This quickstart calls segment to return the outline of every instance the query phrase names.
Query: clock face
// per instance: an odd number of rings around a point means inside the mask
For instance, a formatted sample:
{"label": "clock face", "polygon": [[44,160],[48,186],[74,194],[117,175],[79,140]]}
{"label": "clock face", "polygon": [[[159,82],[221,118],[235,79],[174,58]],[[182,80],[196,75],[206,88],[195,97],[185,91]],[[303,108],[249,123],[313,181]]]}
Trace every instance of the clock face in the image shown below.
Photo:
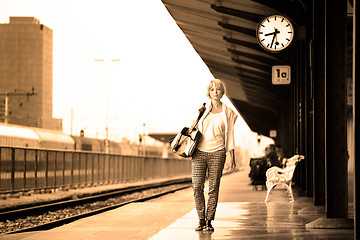
{"label": "clock face", "polygon": [[283,16],[279,15],[270,15],[272,16],[265,17],[259,24],[257,28],[257,38],[261,46],[265,49],[272,52],[278,52],[288,47],[292,41],[294,36],[294,29],[292,24],[290,20]]}

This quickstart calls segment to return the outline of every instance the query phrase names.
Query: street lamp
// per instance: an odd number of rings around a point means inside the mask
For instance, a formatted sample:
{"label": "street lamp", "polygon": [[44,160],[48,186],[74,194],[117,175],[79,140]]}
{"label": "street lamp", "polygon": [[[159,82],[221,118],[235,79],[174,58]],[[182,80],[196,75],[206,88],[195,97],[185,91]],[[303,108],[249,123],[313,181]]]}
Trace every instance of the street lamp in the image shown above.
{"label": "street lamp", "polygon": [[109,76],[109,65],[108,63],[111,62],[120,61],[120,59],[112,59],[108,60],[100,59],[95,59],[95,61],[101,62],[105,62],[107,63],[106,66],[106,125],[105,129],[106,131],[105,148],[105,153],[109,153],[109,149],[108,128],[108,106],[109,98],[108,94]]}
{"label": "street lamp", "polygon": [[145,128],[146,124],[144,122],[143,125],[143,142],[142,140],[143,148],[143,156],[147,155],[146,154],[145,143]]}

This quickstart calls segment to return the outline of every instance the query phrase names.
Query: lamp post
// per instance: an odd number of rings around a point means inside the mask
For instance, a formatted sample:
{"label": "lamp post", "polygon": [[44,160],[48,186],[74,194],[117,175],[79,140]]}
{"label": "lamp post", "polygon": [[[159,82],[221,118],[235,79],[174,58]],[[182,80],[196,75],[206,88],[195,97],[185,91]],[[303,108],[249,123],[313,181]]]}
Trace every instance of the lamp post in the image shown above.
{"label": "lamp post", "polygon": [[73,126],[74,114],[74,110],[75,109],[71,108],[71,135],[73,135]]}
{"label": "lamp post", "polygon": [[109,153],[109,147],[108,124],[108,106],[109,98],[108,94],[109,76],[109,65],[108,63],[111,62],[120,61],[120,59],[112,59],[108,60],[100,59],[95,59],[95,61],[101,62],[105,62],[107,63],[106,66],[106,125],[105,129],[106,131],[105,148],[105,153]]}
{"label": "lamp post", "polygon": [[145,143],[145,137],[146,133],[145,132],[146,129],[145,128],[146,124],[144,122],[143,125],[143,142],[142,140],[143,148],[143,156],[147,155],[146,154]]}

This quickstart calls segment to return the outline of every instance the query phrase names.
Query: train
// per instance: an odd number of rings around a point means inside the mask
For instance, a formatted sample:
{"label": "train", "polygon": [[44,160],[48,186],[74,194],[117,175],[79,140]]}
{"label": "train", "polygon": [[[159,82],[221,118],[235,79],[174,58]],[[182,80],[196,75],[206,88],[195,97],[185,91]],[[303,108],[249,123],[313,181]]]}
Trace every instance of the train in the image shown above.
{"label": "train", "polygon": [[[90,138],[82,135],[78,136],[70,135],[58,131],[46,129],[10,124],[0,123],[0,146],[2,146],[48,149],[59,150],[87,151],[105,153],[106,151],[105,144],[107,143],[105,139]],[[108,141],[108,153],[133,156],[149,156],[160,157],[164,156],[171,157],[176,157],[169,147],[149,145],[144,146],[140,144],[127,142]],[[168,154],[163,154],[165,150]]]}

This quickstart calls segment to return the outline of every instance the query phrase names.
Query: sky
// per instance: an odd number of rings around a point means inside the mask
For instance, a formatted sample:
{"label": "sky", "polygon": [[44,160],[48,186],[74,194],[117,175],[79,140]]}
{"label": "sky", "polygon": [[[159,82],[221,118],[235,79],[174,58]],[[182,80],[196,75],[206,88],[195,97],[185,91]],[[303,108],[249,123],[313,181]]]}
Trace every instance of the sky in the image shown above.
{"label": "sky", "polygon": [[[105,138],[106,122],[109,127],[109,138],[118,141],[124,138],[136,143],[139,134],[157,132],[177,132],[192,122],[196,118],[197,110],[206,98],[206,89],[210,80],[214,78],[205,64],[179,28],[160,0],[25,0],[0,0],[0,23],[9,23],[9,16],[32,16],[39,19],[41,23],[53,30],[53,117],[63,119],[64,132],[78,136],[81,129],[85,129],[85,136]],[[237,124],[242,140],[248,137],[256,138],[240,116]],[[223,99],[226,104],[232,105],[225,96]],[[95,61],[96,58],[105,61]]]}

